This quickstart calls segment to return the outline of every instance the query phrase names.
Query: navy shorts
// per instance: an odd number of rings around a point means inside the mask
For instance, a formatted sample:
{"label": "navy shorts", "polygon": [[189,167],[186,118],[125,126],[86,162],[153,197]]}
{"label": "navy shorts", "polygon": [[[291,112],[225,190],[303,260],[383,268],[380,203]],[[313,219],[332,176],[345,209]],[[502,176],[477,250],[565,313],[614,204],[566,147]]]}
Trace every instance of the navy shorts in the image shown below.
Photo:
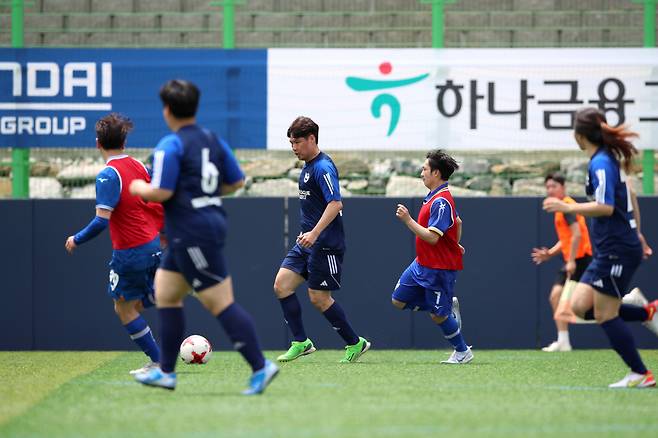
{"label": "navy shorts", "polygon": [[110,265],[108,293],[115,301],[126,301],[141,300],[145,308],[153,306],[155,302],[154,297],[154,279],[155,273],[160,263],[159,238],[158,240],[134,249],[114,251]]}
{"label": "navy shorts", "polygon": [[403,273],[398,281],[392,296],[393,299],[405,303],[405,309],[409,309],[419,311],[426,311],[441,317],[448,317],[452,312],[452,300],[456,281],[457,271],[447,270],[433,270],[434,272],[431,285],[419,278],[415,268],[417,267],[414,261]]}
{"label": "navy shorts", "polygon": [[222,250],[221,245],[215,245],[213,246],[197,246],[177,248],[168,248],[165,252],[160,268],[166,270],[180,273],[197,293],[222,282],[229,276]]}
{"label": "navy shorts", "polygon": [[303,248],[297,244],[288,252],[280,267],[288,269],[302,276],[307,281],[309,289],[331,291],[340,289],[342,266],[344,251],[327,250],[314,248],[312,249]]}
{"label": "navy shorts", "polygon": [[583,275],[579,281],[589,285],[599,292],[614,297],[621,299],[629,290],[630,283],[633,275],[641,263],[642,256],[640,251],[637,257],[624,259],[613,256],[605,256],[600,258],[595,256]]}
{"label": "navy shorts", "polygon": [[[591,262],[593,258],[590,256],[583,256],[585,257],[575,259],[576,267],[574,274],[571,276],[570,280],[578,282]],[[564,264],[556,276],[554,283],[556,285],[564,285],[567,279],[567,275]]]}

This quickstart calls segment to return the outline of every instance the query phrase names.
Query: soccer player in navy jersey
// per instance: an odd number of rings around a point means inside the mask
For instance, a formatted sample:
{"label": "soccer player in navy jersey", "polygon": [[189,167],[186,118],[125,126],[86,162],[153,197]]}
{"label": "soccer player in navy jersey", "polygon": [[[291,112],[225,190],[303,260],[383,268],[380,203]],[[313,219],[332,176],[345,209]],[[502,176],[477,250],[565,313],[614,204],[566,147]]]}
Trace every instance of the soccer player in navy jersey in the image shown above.
{"label": "soccer player in navy jersey", "polygon": [[129,119],[119,114],[111,113],[96,122],[96,145],[107,165],[96,177],[96,215],[86,227],[76,234],[67,238],[65,248],[70,254],[78,246],[92,239],[109,226],[113,249],[110,265],[108,292],[113,299],[115,312],[131,338],[151,360],[144,367],[131,371],[132,375],[158,366],[160,352],[149,326],[140,313],[144,308],[154,305],[153,286],[154,275],[160,260],[161,253],[159,235],[163,222],[163,212],[161,204],[147,203],[128,192],[128,185],[135,179],[150,180],[149,173],[143,164],[125,153],[126,136],[133,126]]}
{"label": "soccer player in navy jersey", "polygon": [[[576,315],[585,318],[588,311],[593,308],[594,317],[609,339],[611,345],[631,370],[622,380],[608,385],[613,388],[633,387],[638,388],[651,387],[656,385],[652,372],[646,368],[635,345],[632,334],[619,314],[622,298],[627,294],[632,276],[639,266],[648,248],[637,228],[637,218],[634,214],[633,196],[627,183],[627,173],[630,169],[633,157],[638,152],[629,139],[638,136],[624,126],[612,127],[608,124],[604,113],[594,108],[587,108],[577,112],[575,118],[575,139],[580,148],[590,157],[588,172],[587,194],[594,200],[583,203],[566,203],[555,198],[544,199],[543,208],[549,212],[561,212],[592,217],[590,229],[590,235],[594,248],[593,260],[581,278],[573,294],[572,309]],[[637,320],[653,319],[656,309],[656,301],[645,307],[637,307]]]}
{"label": "soccer player in navy jersey", "polygon": [[177,382],[175,367],[184,332],[183,300],[191,288],[196,292],[199,300],[210,313],[218,319],[236,349],[250,365],[253,372],[244,395],[261,394],[278,372],[278,367],[263,356],[251,316],[234,300],[232,283],[222,251],[226,239],[227,223],[220,196],[234,192],[244,184],[244,175],[227,143],[211,132],[197,125],[195,117],[200,95],[198,88],[190,82],[183,80],[171,80],[160,89],[164,119],[173,133],[162,138],[154,150],[153,175],[150,185],[146,180],[135,180],[130,187],[130,192],[145,199],[162,203],[165,211],[165,229],[169,244],[155,278],[156,303],[161,323],[161,354],[160,367],[135,375],[136,380],[144,384],[174,390]]}
{"label": "soccer player in navy jersey", "polygon": [[463,269],[463,247],[459,244],[462,232],[462,222],[456,209],[454,200],[449,190],[448,181],[453,172],[459,167],[455,160],[442,150],[432,150],[427,155],[421,171],[422,182],[430,191],[424,200],[417,221],[412,218],[407,208],[401,204],[397,206],[396,215],[416,237],[416,258],[402,274],[392,295],[392,304],[399,309],[404,309],[429,312],[431,318],[442,330],[445,338],[452,344],[454,350],[450,357],[442,362],[448,364],[464,364],[473,360],[474,355],[461,334],[461,325],[453,307],[456,302],[453,293],[457,272]]}
{"label": "soccer player in navy jersey", "polygon": [[301,230],[295,244],[285,257],[275,278],[274,291],[280,303],[285,320],[294,337],[289,350],[276,359],[282,362],[288,362],[316,351],[314,344],[307,336],[303,325],[301,307],[294,290],[307,280],[309,298],[314,307],[319,310],[346,343],[345,354],[340,363],[356,362],[370,347],[370,342],[356,334],[349,322],[343,309],[332,296],[332,292],[341,288],[342,263],[345,250],[345,240],[342,218],[342,203],[337,169],[328,155],[320,151],[318,144],[319,126],[308,117],[297,117],[286,132],[293,151],[297,158],[305,162],[299,178],[299,187]]}

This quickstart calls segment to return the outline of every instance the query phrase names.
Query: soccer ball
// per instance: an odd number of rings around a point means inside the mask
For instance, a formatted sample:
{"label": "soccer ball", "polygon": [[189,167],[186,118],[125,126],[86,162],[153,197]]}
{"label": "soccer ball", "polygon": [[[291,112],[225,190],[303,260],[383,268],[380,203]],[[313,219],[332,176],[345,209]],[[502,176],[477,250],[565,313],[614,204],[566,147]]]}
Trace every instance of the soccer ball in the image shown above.
{"label": "soccer ball", "polygon": [[207,339],[199,335],[191,335],[182,342],[179,355],[184,362],[188,364],[204,364],[208,362],[212,355],[212,347]]}

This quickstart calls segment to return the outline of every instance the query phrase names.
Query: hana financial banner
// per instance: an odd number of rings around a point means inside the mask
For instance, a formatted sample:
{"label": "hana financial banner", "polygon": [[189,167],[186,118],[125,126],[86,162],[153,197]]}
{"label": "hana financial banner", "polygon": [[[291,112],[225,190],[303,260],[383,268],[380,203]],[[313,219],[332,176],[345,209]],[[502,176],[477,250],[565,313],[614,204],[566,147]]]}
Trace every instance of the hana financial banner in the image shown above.
{"label": "hana financial banner", "polygon": [[160,87],[168,80],[181,77],[197,84],[201,90],[201,100],[198,115],[199,122],[221,135],[234,147],[247,148],[265,148],[266,110],[266,50],[247,50],[227,51],[219,49],[0,49],[0,147],[95,147],[95,121],[109,112],[120,112],[131,118],[136,126],[128,138],[128,147],[153,147],[159,139],[169,131],[162,118],[162,107],[158,94]]}
{"label": "hana financial banner", "polygon": [[320,125],[320,145],[326,149],[384,149],[397,150],[442,147],[457,149],[569,150],[576,147],[571,132],[575,109],[595,105],[605,110],[610,124],[627,123],[641,135],[636,144],[642,148],[658,148],[658,49],[415,49],[272,49],[268,51],[267,145],[268,149],[287,149],[286,129],[297,115],[308,115]]}

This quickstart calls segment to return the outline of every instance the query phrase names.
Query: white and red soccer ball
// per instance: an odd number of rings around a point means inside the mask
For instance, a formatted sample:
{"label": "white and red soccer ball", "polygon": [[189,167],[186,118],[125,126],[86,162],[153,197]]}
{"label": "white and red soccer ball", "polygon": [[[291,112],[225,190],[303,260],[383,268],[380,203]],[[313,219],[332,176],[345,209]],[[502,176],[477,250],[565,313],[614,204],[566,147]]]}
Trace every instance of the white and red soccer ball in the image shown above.
{"label": "white and red soccer ball", "polygon": [[212,355],[212,347],[208,340],[202,336],[198,335],[191,335],[182,342],[179,355],[184,362],[188,364],[204,364],[208,362]]}

